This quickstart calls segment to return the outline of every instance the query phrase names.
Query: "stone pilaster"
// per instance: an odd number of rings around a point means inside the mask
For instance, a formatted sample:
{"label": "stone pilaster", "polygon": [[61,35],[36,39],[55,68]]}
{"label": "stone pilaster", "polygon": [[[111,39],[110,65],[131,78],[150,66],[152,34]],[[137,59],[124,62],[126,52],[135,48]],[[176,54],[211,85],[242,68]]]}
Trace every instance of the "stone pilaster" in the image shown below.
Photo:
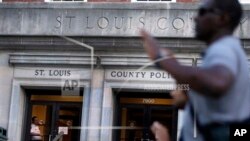
{"label": "stone pilaster", "polygon": [[88,127],[91,129],[88,129],[87,137],[87,141],[99,141],[100,139],[100,134],[101,120],[102,111],[103,95],[103,91],[104,75],[104,71],[100,69],[94,69],[93,74],[91,85],[90,100],[88,123]]}

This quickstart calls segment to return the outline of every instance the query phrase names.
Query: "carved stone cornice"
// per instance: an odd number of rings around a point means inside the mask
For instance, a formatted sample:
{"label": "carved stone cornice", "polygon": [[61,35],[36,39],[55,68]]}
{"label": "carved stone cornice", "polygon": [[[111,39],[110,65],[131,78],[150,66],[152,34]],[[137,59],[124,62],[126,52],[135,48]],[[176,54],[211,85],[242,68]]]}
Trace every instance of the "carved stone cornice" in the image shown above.
{"label": "carved stone cornice", "polygon": [[[10,54],[9,61],[10,64],[15,65],[67,65],[88,66],[92,65],[91,64],[91,59],[89,55],[64,54],[63,55],[55,54],[44,54],[24,53],[13,53],[15,54]],[[109,66],[113,67],[116,66],[120,67],[125,66],[127,67],[142,66],[149,63],[150,61],[147,56],[142,54],[140,55],[136,54],[132,55],[122,54],[124,55],[116,55],[112,54],[114,55],[95,55],[94,58],[94,65],[99,66],[106,67],[104,66]],[[177,57],[180,63],[187,65],[193,65],[194,61],[194,58],[181,57]],[[154,65],[149,65],[152,66]]]}

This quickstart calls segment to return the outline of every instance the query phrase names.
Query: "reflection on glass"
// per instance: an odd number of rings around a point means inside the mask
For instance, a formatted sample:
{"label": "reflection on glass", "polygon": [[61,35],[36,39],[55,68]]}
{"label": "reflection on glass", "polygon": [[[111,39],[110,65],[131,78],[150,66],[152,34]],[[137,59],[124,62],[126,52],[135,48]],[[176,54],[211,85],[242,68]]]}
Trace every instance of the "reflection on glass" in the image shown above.
{"label": "reflection on glass", "polygon": [[[165,109],[160,109],[152,108],[151,111],[151,123],[150,121],[151,125],[154,121],[158,121],[167,127],[171,136],[173,136],[173,131],[174,123],[173,119],[174,115],[173,114],[173,110]],[[151,132],[150,135],[152,139],[153,137],[152,133]]]}
{"label": "reflection on glass", "polygon": [[121,123],[122,121],[122,127],[126,127],[126,128],[121,130],[121,132],[120,141],[133,141],[139,139],[141,139],[143,134],[143,121],[144,109],[140,108],[122,108],[122,117]]}
{"label": "reflection on glass", "polygon": [[174,123],[173,119],[174,117],[173,113],[173,109],[167,108],[163,106],[142,106],[140,107],[136,106],[134,106],[129,107],[123,107],[121,110],[121,126],[127,128],[122,128],[120,132],[119,139],[121,141],[155,141],[154,135],[152,133],[150,129],[151,124],[155,121],[158,121],[168,127],[170,134],[174,135],[173,132]]}

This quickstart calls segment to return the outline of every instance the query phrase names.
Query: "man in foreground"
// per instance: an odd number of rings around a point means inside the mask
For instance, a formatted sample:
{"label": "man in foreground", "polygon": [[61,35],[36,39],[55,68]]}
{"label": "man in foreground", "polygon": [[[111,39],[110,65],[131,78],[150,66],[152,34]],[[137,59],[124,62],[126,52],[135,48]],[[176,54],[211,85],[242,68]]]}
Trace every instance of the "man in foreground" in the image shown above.
{"label": "man in foreground", "polygon": [[[243,124],[248,122],[250,118],[250,92],[248,91],[249,83],[247,58],[241,46],[240,40],[232,35],[239,23],[242,15],[242,10],[238,0],[207,0],[202,3],[195,20],[196,24],[196,38],[199,40],[204,41],[207,45],[203,59],[203,63],[201,67],[195,67],[183,66],[179,64],[170,50],[166,49],[160,48],[155,39],[152,38],[147,32],[143,31],[141,32],[144,42],[144,47],[151,60],[156,60],[161,58],[165,58],[165,60],[160,61],[156,64],[164,70],[168,71],[176,80],[178,84],[188,84],[191,89],[188,93],[184,92],[180,92],[172,97],[178,104],[187,102],[185,106],[184,123],[181,135],[181,140],[186,141],[229,141],[229,126],[234,123],[239,123]],[[152,126],[152,131],[155,135],[157,141],[169,141],[170,139],[167,128],[166,128],[156,121]],[[194,130],[194,123],[196,123],[197,130]]]}

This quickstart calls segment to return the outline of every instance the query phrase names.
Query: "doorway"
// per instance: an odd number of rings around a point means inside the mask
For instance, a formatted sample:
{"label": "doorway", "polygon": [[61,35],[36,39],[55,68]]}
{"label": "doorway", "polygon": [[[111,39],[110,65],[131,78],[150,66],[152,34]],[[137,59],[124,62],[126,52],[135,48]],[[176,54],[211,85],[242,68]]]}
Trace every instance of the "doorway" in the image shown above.
{"label": "doorway", "polygon": [[52,141],[60,132],[64,132],[63,135],[63,141],[80,141],[80,132],[81,120],[82,106],[82,102],[83,96],[63,96],[58,94],[51,91],[45,91],[48,92],[44,94],[36,93],[29,95],[28,112],[27,110],[26,132],[25,141],[29,141],[34,137],[31,134],[31,126],[33,117],[37,117],[38,121],[39,121],[37,125],[40,132],[40,136],[42,141]]}
{"label": "doorway", "polygon": [[171,140],[176,140],[177,132],[177,124],[178,114],[177,110],[172,105],[172,100],[165,94],[144,94],[142,95],[137,93],[133,95],[129,94],[121,94],[118,98],[119,106],[116,114],[118,118],[117,125],[121,127],[122,130],[116,131],[116,135],[115,139],[118,141],[156,141],[150,129],[150,127],[154,121],[158,121],[167,127],[171,136]]}

